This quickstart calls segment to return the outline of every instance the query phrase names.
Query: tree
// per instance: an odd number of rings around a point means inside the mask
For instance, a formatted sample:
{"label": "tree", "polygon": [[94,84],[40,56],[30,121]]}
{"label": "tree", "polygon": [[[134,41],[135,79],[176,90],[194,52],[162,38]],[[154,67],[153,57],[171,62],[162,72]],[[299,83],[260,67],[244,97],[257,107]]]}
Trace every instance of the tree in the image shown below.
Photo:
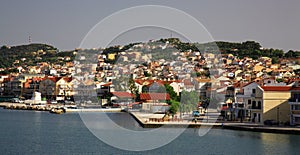
{"label": "tree", "polygon": [[164,85],[167,93],[169,93],[171,100],[179,101],[179,99],[176,92],[175,92],[173,87],[168,84],[166,84]]}
{"label": "tree", "polygon": [[138,91],[134,81],[132,78],[130,78],[128,83],[129,89],[132,94],[136,94]]}
{"label": "tree", "polygon": [[143,86],[142,87],[142,93],[148,93],[149,92],[149,88],[145,85]]}
{"label": "tree", "polygon": [[146,71],[144,71],[145,78],[146,77],[151,77],[153,75],[151,74]]}
{"label": "tree", "polygon": [[277,64],[279,62],[279,58],[277,57],[272,57],[272,64]]}
{"label": "tree", "polygon": [[189,92],[184,90],[181,93],[181,102],[183,109],[183,111],[188,112],[194,109],[197,109],[197,107],[199,100],[199,96],[197,92],[195,91],[193,91]]}
{"label": "tree", "polygon": [[178,111],[180,104],[180,102],[174,100],[170,100],[170,105],[171,103],[169,111],[171,114],[176,114]]}

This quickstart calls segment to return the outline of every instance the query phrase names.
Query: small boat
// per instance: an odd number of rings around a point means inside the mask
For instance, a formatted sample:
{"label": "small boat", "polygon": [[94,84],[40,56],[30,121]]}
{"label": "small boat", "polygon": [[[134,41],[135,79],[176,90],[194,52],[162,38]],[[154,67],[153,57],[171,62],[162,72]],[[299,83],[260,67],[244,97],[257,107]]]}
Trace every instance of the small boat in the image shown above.
{"label": "small boat", "polygon": [[65,110],[62,108],[53,108],[48,112],[56,114],[60,114],[65,113]]}

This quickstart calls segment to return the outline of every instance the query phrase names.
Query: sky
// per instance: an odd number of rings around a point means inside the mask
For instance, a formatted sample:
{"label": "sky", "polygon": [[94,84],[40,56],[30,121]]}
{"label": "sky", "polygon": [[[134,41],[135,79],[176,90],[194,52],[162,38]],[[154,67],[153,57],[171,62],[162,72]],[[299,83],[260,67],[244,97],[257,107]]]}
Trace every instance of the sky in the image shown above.
{"label": "sky", "polygon": [[[0,46],[5,45],[13,46],[15,45],[28,44],[30,35],[32,43],[44,43],[52,45],[61,50],[71,50],[79,47],[82,40],[91,29],[98,23],[106,17],[120,10],[141,5],[163,5],[181,10],[194,17],[201,22],[216,41],[221,41],[242,42],[248,40],[253,40],[259,42],[264,48],[278,48],[286,51],[290,49],[296,50],[300,50],[300,1],[296,0],[288,0],[284,1],[278,0],[254,0],[250,1],[242,0],[187,0],[185,1],[179,0],[88,0],[84,1],[80,0],[25,0],[1,0],[0,11]],[[124,19],[121,23],[127,23]]]}

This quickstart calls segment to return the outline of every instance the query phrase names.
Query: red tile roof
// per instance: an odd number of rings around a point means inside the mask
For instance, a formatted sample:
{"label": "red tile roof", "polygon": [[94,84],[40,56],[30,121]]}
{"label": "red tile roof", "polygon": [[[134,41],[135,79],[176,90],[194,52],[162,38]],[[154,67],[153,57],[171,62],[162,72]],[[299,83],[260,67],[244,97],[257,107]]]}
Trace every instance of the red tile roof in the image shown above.
{"label": "red tile roof", "polygon": [[300,90],[300,87],[294,87],[290,90]]}
{"label": "red tile roof", "polygon": [[71,82],[72,81],[72,77],[64,77],[63,79],[67,82]]}
{"label": "red tile roof", "polygon": [[287,86],[261,86],[261,88],[265,91],[290,91],[292,88],[293,87]]}
{"label": "red tile roof", "polygon": [[170,95],[167,93],[143,93],[141,94],[140,95],[140,99],[143,100],[170,100]]}
{"label": "red tile roof", "polygon": [[134,95],[128,92],[111,92],[113,95],[119,98],[133,98],[134,96]]}
{"label": "red tile roof", "polygon": [[47,76],[42,79],[44,80],[48,79],[54,82],[55,84],[59,79],[60,81],[61,77],[51,76]]}

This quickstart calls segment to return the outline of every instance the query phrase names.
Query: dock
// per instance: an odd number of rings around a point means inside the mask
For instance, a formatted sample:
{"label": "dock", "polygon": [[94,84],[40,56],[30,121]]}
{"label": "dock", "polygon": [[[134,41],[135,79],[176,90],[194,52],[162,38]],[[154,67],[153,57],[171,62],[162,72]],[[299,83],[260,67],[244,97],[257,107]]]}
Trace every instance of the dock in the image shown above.
{"label": "dock", "polygon": [[93,108],[77,109],[68,109],[68,108],[64,110],[67,112],[122,112],[122,109],[120,108]]}
{"label": "dock", "polygon": [[[53,112],[53,109],[58,109],[63,110],[63,113],[67,113],[82,112],[121,112],[124,110],[121,108],[81,108],[83,107],[78,108],[74,108],[74,107],[74,105],[70,105],[54,104],[36,105],[30,105],[23,103],[18,103],[2,102],[1,104],[0,102],[0,107],[3,107],[4,109],[19,110],[27,110],[40,111],[44,111]],[[69,107],[73,107],[73,108],[67,108]]]}
{"label": "dock", "polygon": [[259,124],[243,123],[224,123],[223,129],[240,130],[247,131],[258,132],[275,133],[288,134],[295,134],[300,135],[300,128],[298,127],[279,126],[267,126]]}
{"label": "dock", "polygon": [[130,112],[130,114],[142,127],[147,128],[156,128],[164,126],[167,127],[182,127],[195,128],[199,128],[202,126],[212,127],[216,128],[220,128],[222,127],[222,123],[214,122],[206,122],[206,120],[191,121],[182,119],[167,119],[163,118],[164,116],[164,114],[154,114],[150,113],[134,112]]}
{"label": "dock", "polygon": [[167,121],[160,119],[149,121],[153,118],[159,118],[163,115],[146,113],[136,112],[130,112],[130,113],[133,117],[142,127],[147,128],[158,128],[163,126],[168,127],[174,127],[195,128],[200,128],[201,126],[205,127],[209,127],[222,129],[237,130],[243,131],[260,132],[270,133],[287,134],[293,134],[300,135],[300,127],[282,126],[267,126],[267,125],[251,123],[247,122],[243,123],[235,122],[222,122],[218,121],[214,123],[209,123],[204,120],[196,122],[192,122],[187,120],[169,120]]}

